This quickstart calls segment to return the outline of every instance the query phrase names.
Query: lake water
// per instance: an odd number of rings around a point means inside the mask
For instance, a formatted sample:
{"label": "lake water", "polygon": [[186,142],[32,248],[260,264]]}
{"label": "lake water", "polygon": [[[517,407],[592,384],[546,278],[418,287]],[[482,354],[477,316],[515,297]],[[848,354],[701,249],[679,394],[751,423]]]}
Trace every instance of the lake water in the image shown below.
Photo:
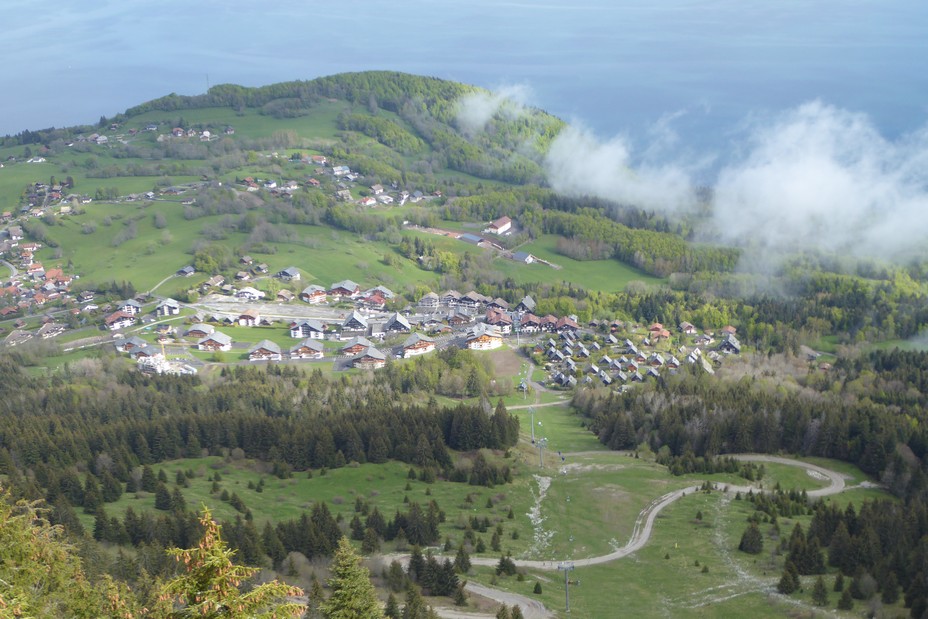
{"label": "lake water", "polygon": [[923,0],[619,0],[536,1],[364,0],[341,2],[206,0],[5,0],[0,6],[4,51],[0,59],[0,134],[51,126],[88,123],[167,93],[198,94],[212,84],[227,82],[255,85],[368,69],[390,69],[457,80],[490,88],[517,85],[529,92],[526,102],[583,125],[602,138],[620,135],[643,146],[672,127],[676,148],[695,152],[733,149],[739,131],[750,119],[781,111],[814,99],[865,115],[890,139],[924,126],[928,111],[928,3]]}

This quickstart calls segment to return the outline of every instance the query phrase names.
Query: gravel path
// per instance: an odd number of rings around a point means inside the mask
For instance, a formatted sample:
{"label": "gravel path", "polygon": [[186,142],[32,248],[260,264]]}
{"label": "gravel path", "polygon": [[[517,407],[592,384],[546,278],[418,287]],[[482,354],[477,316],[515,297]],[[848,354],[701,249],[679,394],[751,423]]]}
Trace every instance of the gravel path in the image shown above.
{"label": "gravel path", "polygon": [[[624,546],[610,553],[594,557],[573,560],[575,567],[598,565],[621,559],[643,548],[651,537],[655,520],[661,511],[682,497],[700,490],[701,485],[693,485],[666,494],[650,502],[638,515],[630,538]],[[756,454],[744,454],[732,456],[743,461],[768,462],[800,467],[813,471],[827,478],[830,482],[828,486],[807,492],[810,497],[820,497],[841,493],[845,488],[845,478],[842,474],[820,466],[784,457]],[[555,616],[536,600],[474,583],[468,583],[467,591],[510,605],[519,603],[527,618],[542,619]],[[512,559],[517,566],[541,570],[556,570],[558,562]],[[492,616],[479,613],[467,613],[451,609],[437,609],[440,615],[448,619],[463,619]],[[726,485],[724,489],[727,493],[762,491],[759,487]],[[475,565],[494,566],[499,561],[491,558],[472,557],[470,562]]]}

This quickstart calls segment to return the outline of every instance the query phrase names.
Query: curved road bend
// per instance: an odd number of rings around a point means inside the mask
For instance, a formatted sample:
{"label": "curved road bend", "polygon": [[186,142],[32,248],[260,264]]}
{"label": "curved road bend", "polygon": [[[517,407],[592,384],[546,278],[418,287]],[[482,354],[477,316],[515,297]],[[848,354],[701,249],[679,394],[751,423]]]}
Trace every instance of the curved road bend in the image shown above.
{"label": "curved road bend", "polygon": [[[651,537],[655,520],[661,511],[684,496],[700,490],[701,484],[679,489],[652,500],[638,515],[629,541],[622,547],[610,553],[594,557],[572,560],[576,567],[598,565],[623,558],[643,548]],[[797,466],[820,474],[829,480],[828,486],[807,492],[808,496],[819,497],[841,493],[845,488],[845,479],[842,474],[817,465],[783,457],[758,454],[744,454],[732,456],[739,460],[776,463],[789,466]],[[519,604],[525,612],[526,617],[532,619],[545,619],[555,616],[541,604],[535,600],[475,583],[468,583],[467,591],[510,605]],[[555,570],[558,562],[514,559],[517,566],[541,570]],[[458,611],[451,609],[437,609],[440,615],[448,619],[457,619],[482,617],[486,615]],[[763,491],[758,487],[726,485],[724,491],[746,493],[750,491]],[[471,559],[472,564],[486,566],[496,565],[497,559],[476,557]],[[402,556],[401,561],[409,557]]]}

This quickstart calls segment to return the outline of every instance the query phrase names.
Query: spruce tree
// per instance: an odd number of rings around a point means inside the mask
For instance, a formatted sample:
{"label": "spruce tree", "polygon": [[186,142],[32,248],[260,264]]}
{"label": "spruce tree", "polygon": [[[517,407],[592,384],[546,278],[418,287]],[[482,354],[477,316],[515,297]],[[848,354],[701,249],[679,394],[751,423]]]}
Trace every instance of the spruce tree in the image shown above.
{"label": "spruce tree", "polygon": [[840,610],[852,610],[854,605],[853,599],[849,588],[844,590],[839,600],[837,607]]}
{"label": "spruce tree", "polygon": [[738,549],[749,554],[760,554],[763,549],[763,537],[757,525],[752,522],[742,535]]}
{"label": "spruce tree", "polygon": [[812,599],[815,604],[819,606],[828,606],[828,591],[824,581],[823,576],[819,575],[813,588],[812,595]]}
{"label": "spruce tree", "polygon": [[366,568],[361,565],[361,558],[356,553],[345,536],[339,540],[331,569],[333,576],[328,582],[331,592],[329,598],[320,605],[325,619],[380,619],[384,616]]}

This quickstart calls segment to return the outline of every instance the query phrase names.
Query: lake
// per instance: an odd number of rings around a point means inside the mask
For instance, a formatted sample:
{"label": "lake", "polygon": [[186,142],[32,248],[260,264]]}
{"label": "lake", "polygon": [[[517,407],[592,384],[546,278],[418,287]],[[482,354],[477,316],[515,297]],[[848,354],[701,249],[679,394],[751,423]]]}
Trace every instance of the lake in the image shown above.
{"label": "lake", "polygon": [[172,0],[5,0],[0,7],[5,49],[0,67],[0,135],[50,126],[90,123],[166,93],[196,94],[222,82],[256,85],[368,69],[390,69],[457,80],[490,88],[520,86],[530,104],[585,126],[601,137],[622,136],[641,145],[670,136],[675,149],[694,152],[717,152],[736,147],[737,137],[746,122],[815,99],[866,115],[890,139],[923,126],[928,112],[928,4],[922,0],[780,0],[767,2],[738,0],[621,0],[535,1],[361,0],[348,2]]}

